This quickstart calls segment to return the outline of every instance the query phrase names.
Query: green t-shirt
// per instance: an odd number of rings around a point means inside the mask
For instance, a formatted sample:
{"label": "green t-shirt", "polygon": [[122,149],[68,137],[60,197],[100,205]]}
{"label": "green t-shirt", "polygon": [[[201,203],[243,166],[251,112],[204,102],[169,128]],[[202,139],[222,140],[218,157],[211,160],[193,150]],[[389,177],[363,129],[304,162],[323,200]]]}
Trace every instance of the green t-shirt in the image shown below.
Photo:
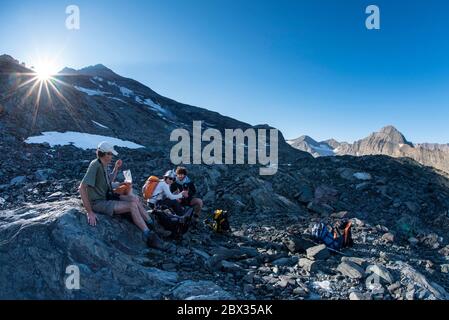
{"label": "green t-shirt", "polygon": [[109,188],[108,182],[105,175],[105,169],[99,160],[96,159],[91,162],[83,179],[82,183],[88,186],[87,190],[89,201],[93,202],[99,200],[107,200],[106,195]]}

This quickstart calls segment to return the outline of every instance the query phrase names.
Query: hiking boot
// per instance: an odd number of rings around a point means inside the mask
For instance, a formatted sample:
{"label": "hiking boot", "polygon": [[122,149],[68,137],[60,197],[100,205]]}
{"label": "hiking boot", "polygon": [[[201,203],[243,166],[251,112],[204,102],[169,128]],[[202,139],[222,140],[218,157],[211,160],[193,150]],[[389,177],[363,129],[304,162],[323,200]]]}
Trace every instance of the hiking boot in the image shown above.
{"label": "hiking boot", "polygon": [[146,242],[149,247],[161,250],[165,251],[164,250],[166,249],[166,245],[164,243],[158,236],[155,232],[152,232],[148,237]]}
{"label": "hiking boot", "polygon": [[199,216],[194,215],[193,217],[192,215],[191,223],[191,227],[195,229],[201,229],[203,224],[202,223],[200,220]]}
{"label": "hiking boot", "polygon": [[150,229],[154,228],[155,223],[154,222],[153,218],[151,216],[149,221],[145,221],[146,224],[149,229],[150,227]]}
{"label": "hiking boot", "polygon": [[158,223],[154,223],[153,228],[154,231],[159,235],[163,237],[168,237],[173,233],[170,231],[165,229]]}

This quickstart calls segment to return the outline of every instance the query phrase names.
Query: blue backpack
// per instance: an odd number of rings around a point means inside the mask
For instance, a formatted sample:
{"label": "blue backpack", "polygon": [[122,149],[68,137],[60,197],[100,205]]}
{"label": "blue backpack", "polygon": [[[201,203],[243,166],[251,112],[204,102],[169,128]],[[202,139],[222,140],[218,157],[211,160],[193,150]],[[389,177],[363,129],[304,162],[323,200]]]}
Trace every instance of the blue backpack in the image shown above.
{"label": "blue backpack", "polygon": [[[351,233],[352,221],[345,221],[339,224],[339,227],[334,227],[330,228],[321,222],[315,224],[312,228],[312,237],[319,242],[323,243],[329,248],[335,250],[340,250],[345,247],[353,246],[352,234]],[[342,234],[339,229],[343,230]]]}

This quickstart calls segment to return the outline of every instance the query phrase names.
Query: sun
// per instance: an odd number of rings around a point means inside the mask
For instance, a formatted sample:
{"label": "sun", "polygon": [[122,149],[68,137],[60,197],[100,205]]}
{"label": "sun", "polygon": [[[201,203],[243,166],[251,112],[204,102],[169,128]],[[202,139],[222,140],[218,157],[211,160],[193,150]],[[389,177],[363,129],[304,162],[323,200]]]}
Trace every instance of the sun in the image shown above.
{"label": "sun", "polygon": [[57,73],[56,66],[51,61],[47,60],[48,61],[40,61],[40,62],[35,68],[36,76],[39,81],[49,81],[52,77],[54,75]]}

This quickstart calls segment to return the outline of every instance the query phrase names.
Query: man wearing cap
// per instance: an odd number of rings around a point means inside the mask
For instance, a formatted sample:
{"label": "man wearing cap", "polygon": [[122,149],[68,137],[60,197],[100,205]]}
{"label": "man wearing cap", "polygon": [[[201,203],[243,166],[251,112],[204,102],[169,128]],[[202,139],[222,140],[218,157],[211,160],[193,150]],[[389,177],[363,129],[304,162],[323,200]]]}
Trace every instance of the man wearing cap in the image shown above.
{"label": "man wearing cap", "polygon": [[88,222],[91,226],[95,226],[97,222],[97,218],[95,212],[108,215],[131,213],[133,222],[139,227],[143,234],[143,240],[151,247],[162,249],[167,249],[165,245],[155,233],[149,230],[148,225],[151,225],[152,221],[147,212],[140,210],[137,197],[132,197],[133,201],[129,201],[129,197],[116,195],[112,191],[111,178],[116,176],[118,169],[122,163],[118,160],[111,175],[108,174],[107,166],[111,163],[113,155],[118,155],[113,146],[107,142],[102,142],[98,145],[97,152],[97,158],[91,162],[83,179],[80,185],[79,190],[83,204],[87,212],[87,218]]}

